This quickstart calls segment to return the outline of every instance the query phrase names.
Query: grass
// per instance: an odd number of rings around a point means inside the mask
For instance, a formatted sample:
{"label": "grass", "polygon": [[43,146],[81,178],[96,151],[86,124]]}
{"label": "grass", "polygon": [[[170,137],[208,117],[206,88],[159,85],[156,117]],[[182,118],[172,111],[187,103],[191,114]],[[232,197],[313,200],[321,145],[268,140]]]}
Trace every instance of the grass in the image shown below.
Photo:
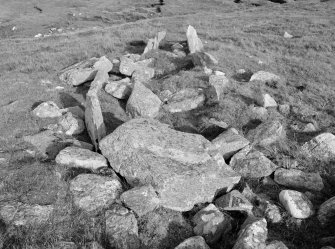
{"label": "grass", "polygon": [[[250,119],[248,111],[250,96],[255,90],[269,92],[280,104],[289,103],[293,109],[286,119],[289,140],[270,147],[264,152],[270,159],[279,164],[286,158],[293,158],[298,161],[300,169],[312,172],[320,172],[326,179],[334,173],[333,161],[308,160],[299,150],[301,144],[316,135],[291,131],[289,127],[293,122],[303,126],[309,122],[316,122],[322,131],[335,132],[335,89],[334,26],[335,6],[330,2],[314,2],[299,0],[292,4],[278,4],[267,2],[258,7],[242,3],[236,4],[232,1],[171,0],[161,7],[162,13],[154,13],[149,5],[154,1],[95,1],[93,7],[86,1],[34,1],[44,10],[44,14],[38,15],[29,8],[30,2],[0,0],[1,7],[0,14],[0,114],[1,157],[10,158],[10,166],[1,168],[3,185],[1,189],[1,200],[13,200],[45,204],[54,202],[55,210],[53,219],[45,227],[26,229],[9,227],[6,234],[7,248],[52,248],[57,241],[75,241],[79,246],[94,240],[101,241],[108,249],[104,235],[103,215],[93,219],[71,205],[71,197],[67,191],[67,182],[57,181],[54,177],[54,164],[40,163],[26,153],[27,148],[21,139],[23,135],[36,133],[41,127],[40,122],[30,116],[30,111],[35,102],[53,100],[60,106],[64,104],[60,93],[52,89],[58,85],[65,86],[65,92],[81,103],[84,97],[74,89],[60,82],[57,75],[60,70],[74,63],[94,56],[98,57],[106,54],[110,60],[135,49],[130,42],[143,41],[155,36],[157,31],[166,30],[168,42],[184,41],[186,28],[190,24],[195,27],[207,50],[220,61],[215,69],[225,72],[231,83],[231,91],[221,100],[220,105],[197,110],[194,114],[198,123],[203,117],[213,117],[222,120],[243,132]],[[320,248],[318,238],[330,235],[330,228],[321,230],[314,218],[300,223],[284,214],[284,222],[278,225],[269,225],[270,232],[269,240],[282,240],[291,248]],[[167,79],[156,79],[156,90],[169,89],[173,92],[188,86],[201,85],[207,83],[198,69],[182,72]],[[251,84],[234,80],[235,72],[241,68],[252,71],[265,70],[279,75],[284,81],[275,88],[255,82]],[[48,32],[51,27],[62,27],[68,34],[36,39],[32,38],[35,34]],[[72,17],[67,14],[83,12],[86,18]],[[26,14],[15,15],[23,6],[28,8]],[[286,31],[293,35],[293,39],[285,39],[282,34]],[[47,86],[40,83],[46,78],[52,83]],[[324,193],[324,199],[333,193],[331,187],[329,192]],[[261,192],[264,187],[258,182],[257,190]],[[10,31],[13,26],[19,27],[17,32]]]}

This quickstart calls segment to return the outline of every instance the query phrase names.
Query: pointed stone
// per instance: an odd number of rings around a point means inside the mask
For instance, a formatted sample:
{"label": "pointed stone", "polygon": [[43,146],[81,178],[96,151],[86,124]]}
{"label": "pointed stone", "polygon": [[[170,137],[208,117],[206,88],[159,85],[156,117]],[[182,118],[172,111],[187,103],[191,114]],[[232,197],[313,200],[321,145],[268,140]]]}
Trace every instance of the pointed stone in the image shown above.
{"label": "pointed stone", "polygon": [[194,53],[198,52],[202,52],[204,49],[204,48],[203,44],[199,38],[195,29],[195,28],[190,25],[189,25],[186,33],[189,50],[191,54]]}

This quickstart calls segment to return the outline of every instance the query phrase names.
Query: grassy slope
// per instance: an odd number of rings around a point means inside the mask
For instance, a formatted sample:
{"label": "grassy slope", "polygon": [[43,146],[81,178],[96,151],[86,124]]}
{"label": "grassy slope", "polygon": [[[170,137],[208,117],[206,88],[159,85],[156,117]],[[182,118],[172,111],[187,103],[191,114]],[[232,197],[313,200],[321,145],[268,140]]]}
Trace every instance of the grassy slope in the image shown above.
{"label": "grassy slope", "polygon": [[[22,135],[38,132],[39,122],[31,117],[29,113],[33,104],[39,101],[53,100],[62,105],[69,94],[82,103],[84,98],[70,87],[64,85],[57,79],[57,71],[80,60],[106,54],[112,59],[130,49],[128,43],[135,40],[145,40],[161,30],[167,30],[167,40],[176,41],[185,40],[185,31],[188,24],[194,25],[209,52],[219,59],[218,69],[224,72],[231,78],[237,69],[264,70],[278,74],[287,80],[282,92],[274,91],[274,95],[279,102],[289,102],[298,110],[296,114],[289,117],[289,122],[300,122],[305,123],[316,119],[321,129],[335,133],[335,115],[334,111],[335,101],[335,60],[334,56],[335,44],[335,6],[331,1],[320,3],[301,1],[291,4],[281,5],[270,3],[257,7],[225,1],[178,0],[170,1],[162,8],[162,14],[143,15],[150,18],[126,24],[127,21],[136,21],[138,15],[126,1],[96,1],[94,7],[83,1],[65,1],[68,5],[63,5],[62,1],[40,2],[5,1],[1,0],[1,4],[10,4],[0,11],[0,34],[3,38],[0,42],[0,114],[0,150],[4,151],[3,155],[12,159],[9,168],[13,176],[6,179],[16,183],[16,188],[11,185],[6,189],[13,194],[12,198],[21,198],[28,186],[35,186],[38,178],[22,180],[24,176],[40,172],[39,177],[49,177],[51,173],[40,164],[24,156],[16,156],[27,148],[19,141]],[[21,235],[23,243],[41,244],[58,239],[65,239],[83,242],[83,236],[79,236],[81,223],[88,218],[76,213],[77,210],[60,208],[59,212],[70,219],[69,231],[62,231],[65,224],[52,226],[45,229],[45,236],[28,236],[26,243]],[[74,19],[67,16],[68,11],[86,12],[89,17],[105,15],[102,11],[107,9],[121,13],[120,18],[107,22],[101,22],[98,18]],[[54,24],[62,27],[67,26],[73,34],[61,35],[40,39],[31,38],[36,34],[46,30]],[[304,241],[297,241],[296,235],[286,234],[288,240],[294,241],[298,248],[318,248],[317,242],[313,242],[320,234],[310,237],[304,237]],[[37,3],[50,11],[40,16],[29,12],[25,14],[16,6],[24,6]],[[23,28],[14,34],[7,30],[20,22]],[[284,39],[282,34],[286,31],[298,37],[293,39]],[[150,1],[138,1],[138,8],[145,8]],[[61,94],[53,88],[60,85],[66,89]],[[232,81],[238,88],[244,88],[244,83]],[[296,86],[305,86],[305,91],[296,90]],[[50,80],[51,84],[42,84],[45,79]],[[50,182],[50,188],[60,184]],[[311,224],[307,224],[302,231],[309,228]],[[32,193],[39,192],[33,187]],[[30,172],[23,175],[24,169]],[[91,29],[97,25],[100,29]],[[259,59],[265,64],[258,64]],[[58,4],[58,9],[52,4]],[[28,170],[29,165],[35,165]]]}

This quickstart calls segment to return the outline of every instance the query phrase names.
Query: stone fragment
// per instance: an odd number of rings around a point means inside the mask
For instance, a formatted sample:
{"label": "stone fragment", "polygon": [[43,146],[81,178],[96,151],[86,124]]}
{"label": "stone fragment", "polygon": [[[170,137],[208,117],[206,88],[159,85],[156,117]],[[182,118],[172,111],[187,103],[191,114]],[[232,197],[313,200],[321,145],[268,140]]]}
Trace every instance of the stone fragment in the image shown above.
{"label": "stone fragment", "polygon": [[59,119],[58,123],[62,128],[64,130],[65,134],[70,136],[75,135],[81,134],[85,129],[85,124],[83,120],[78,117],[74,116],[71,112],[69,112],[65,114]]}
{"label": "stone fragment", "polygon": [[310,201],[304,194],[297,191],[291,190],[282,190],[279,195],[279,199],[281,203],[293,218],[305,219],[309,217],[314,214],[313,207],[312,203]]}
{"label": "stone fragment", "polygon": [[255,81],[259,81],[265,83],[278,83],[280,81],[280,77],[272,73],[267,72],[263,71],[258,71],[251,76],[250,81],[250,82]]}
{"label": "stone fragment", "polygon": [[99,169],[104,167],[108,167],[106,158],[102,156],[102,155],[95,152],[93,152],[89,150],[71,146],[66,148],[61,151],[60,152],[55,159],[56,163],[63,165],[65,165],[71,167],[79,168],[83,168],[95,171]]}
{"label": "stone fragment", "polygon": [[149,212],[153,211],[153,210],[159,206],[159,199],[155,191],[151,185],[146,186],[136,187],[135,187],[123,193],[120,198],[123,203],[129,208],[135,212],[138,216],[142,216]]}
{"label": "stone fragment", "polygon": [[332,197],[320,205],[317,215],[317,217],[321,224],[324,225],[330,222],[332,222],[335,220],[333,219],[335,216],[335,197]]}
{"label": "stone fragment", "polygon": [[244,177],[253,178],[258,178],[270,175],[274,171],[275,171],[278,166],[271,162],[268,158],[264,156],[264,154],[254,149],[250,145],[245,147],[245,148],[238,152],[232,157],[229,165],[237,172]]}
{"label": "stone fragment", "polygon": [[128,100],[126,107],[126,111],[134,118],[138,117],[153,118],[157,117],[159,113],[160,107],[162,103],[158,96],[153,93],[150,89],[146,88],[143,84],[139,82],[135,82],[134,85],[133,90]]}
{"label": "stone fragment", "polygon": [[102,154],[107,157],[114,170],[126,178],[127,182],[132,186],[151,184],[159,194],[162,206],[179,211],[186,211],[192,209],[194,204],[202,202],[212,201],[216,192],[220,189],[231,189],[232,186],[239,181],[240,177],[226,165],[219,165],[217,161],[208,154],[205,148],[211,143],[200,135],[181,132],[171,129],[167,125],[151,119],[145,119],[144,118],[131,120],[118,127],[115,131],[100,142]]}
{"label": "stone fragment", "polygon": [[284,36],[284,38],[291,39],[289,38],[293,38],[293,35],[292,35],[285,31]]}
{"label": "stone fragment", "polygon": [[335,158],[335,135],[334,135],[330,133],[322,133],[306,143],[302,146],[302,150],[309,156],[318,158],[322,160],[326,160],[333,159]]}
{"label": "stone fragment", "polygon": [[215,75],[210,75],[209,78],[209,84],[210,86],[208,90],[207,97],[207,102],[211,104],[219,103],[221,97],[226,93],[229,86],[229,80],[225,76]]}
{"label": "stone fragment", "polygon": [[194,53],[198,52],[202,52],[204,49],[204,48],[203,44],[199,38],[195,29],[190,25],[189,24],[186,35],[187,37],[188,47],[191,54]]}
{"label": "stone fragment", "polygon": [[115,202],[115,201],[120,195],[122,191],[122,186],[118,179],[109,177],[102,176],[91,174],[81,174],[76,177],[70,182],[70,191],[73,195],[74,203],[78,208],[82,209],[91,214],[96,214],[105,209]]}
{"label": "stone fragment", "polygon": [[265,219],[256,218],[251,216],[249,216],[245,222],[243,224],[238,234],[238,238],[233,248],[234,249],[250,249],[252,248],[263,249],[266,247],[265,242],[267,238],[268,232],[267,227],[267,223]]}
{"label": "stone fragment", "polygon": [[255,95],[255,100],[257,104],[261,106],[266,108],[273,107],[277,107],[277,103],[270,95],[266,93],[267,94],[263,94],[259,95],[258,92],[256,96]]}
{"label": "stone fragment", "polygon": [[28,228],[32,226],[39,226],[43,225],[47,223],[53,211],[54,207],[51,205],[43,205],[43,206],[35,204],[36,205],[31,205],[19,202],[9,202],[7,203],[3,203],[0,207],[0,215],[3,221],[8,225],[12,224],[16,226],[22,226]]}
{"label": "stone fragment", "polygon": [[107,210],[105,214],[106,224],[106,232],[107,238],[111,248],[130,249],[136,249],[140,248],[140,241],[138,237],[138,228],[137,221],[133,213],[128,210],[120,205],[114,204],[111,209]]}
{"label": "stone fragment", "polygon": [[252,214],[253,205],[250,202],[245,196],[238,191],[234,190],[220,197],[215,201],[215,205],[221,209],[229,211],[240,211],[245,212],[249,214]]}
{"label": "stone fragment", "polygon": [[198,212],[192,219],[193,223],[195,224],[194,231],[195,234],[204,237],[206,242],[209,244],[212,244],[216,242],[220,239],[222,235],[228,232],[232,229],[231,220],[232,220],[229,216],[224,214],[213,204],[209,204],[209,205]]}
{"label": "stone fragment", "polygon": [[285,169],[281,168],[276,170],[274,176],[274,180],[279,184],[283,185],[287,187],[297,188],[310,190],[313,191],[321,191],[324,187],[324,185],[321,177],[319,173],[306,173],[300,170],[296,169]]}
{"label": "stone fragment", "polygon": [[50,101],[46,101],[48,102],[44,102],[39,105],[32,111],[33,115],[34,115],[40,118],[54,118],[62,116],[62,113],[58,106],[54,102]]}
{"label": "stone fragment", "polygon": [[105,87],[105,91],[110,94],[114,97],[120,99],[127,99],[130,95],[132,91],[132,84],[130,78],[125,78],[123,79],[118,81],[114,81],[107,83],[107,85]]}
{"label": "stone fragment", "polygon": [[201,106],[205,103],[205,95],[204,95],[202,90],[199,90],[191,88],[185,88],[172,95],[168,100],[166,105],[164,105],[164,108],[171,113],[185,112],[188,111],[195,109]]}
{"label": "stone fragment", "polygon": [[180,244],[176,247],[174,248],[177,249],[210,249],[210,248],[206,243],[203,237],[201,236],[196,236],[189,238],[185,240]]}

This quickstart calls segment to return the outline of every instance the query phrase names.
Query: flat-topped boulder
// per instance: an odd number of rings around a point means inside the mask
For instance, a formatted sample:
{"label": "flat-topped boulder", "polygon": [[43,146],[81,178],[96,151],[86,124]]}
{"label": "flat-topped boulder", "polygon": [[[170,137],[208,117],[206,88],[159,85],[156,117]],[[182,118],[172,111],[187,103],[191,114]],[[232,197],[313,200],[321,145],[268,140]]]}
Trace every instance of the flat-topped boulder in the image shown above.
{"label": "flat-topped boulder", "polygon": [[240,176],[232,170],[226,165],[221,164],[206,151],[210,142],[200,135],[181,132],[171,129],[166,125],[152,119],[145,119],[141,118],[131,120],[118,127],[114,132],[106,137],[100,142],[100,146],[102,153],[109,161],[114,170],[123,176],[131,186],[151,184],[159,194],[162,206],[179,211],[186,211],[192,209],[194,204],[202,202],[208,202],[212,201],[217,191],[222,190],[230,189],[240,180]]}

